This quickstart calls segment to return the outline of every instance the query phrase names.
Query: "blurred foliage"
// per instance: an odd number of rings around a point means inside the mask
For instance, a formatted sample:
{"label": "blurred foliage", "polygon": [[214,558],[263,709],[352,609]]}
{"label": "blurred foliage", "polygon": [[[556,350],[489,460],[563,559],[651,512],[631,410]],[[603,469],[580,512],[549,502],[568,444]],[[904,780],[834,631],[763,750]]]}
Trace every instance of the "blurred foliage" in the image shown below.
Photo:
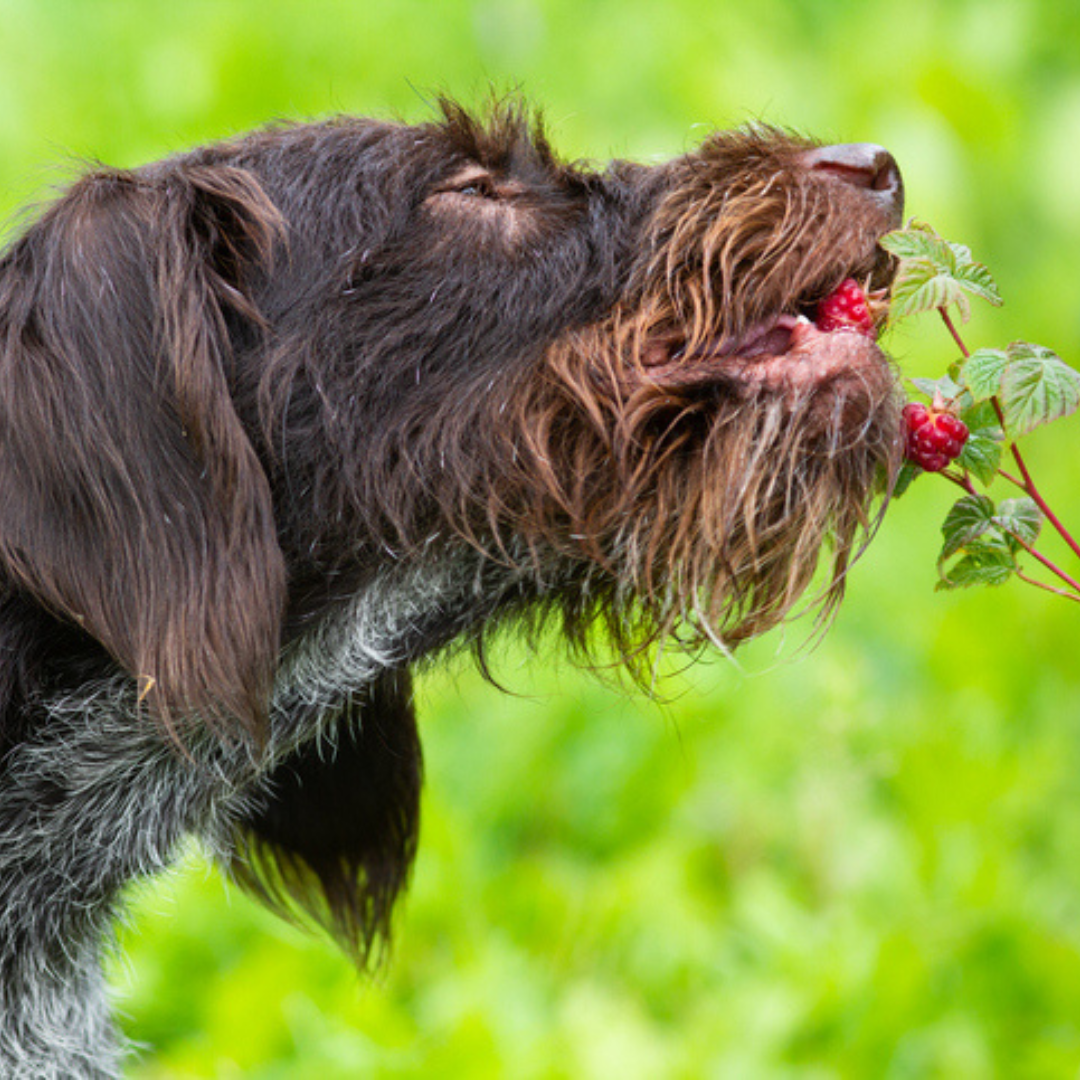
{"label": "blurred foliage", "polygon": [[[922,480],[890,510],[877,540],[852,573],[848,601],[822,646],[798,655],[799,624],[748,649],[739,668],[717,661],[671,679],[663,707],[622,694],[567,668],[556,648],[539,660],[508,651],[497,672],[520,696],[502,695],[463,666],[421,680],[428,772],[422,849],[391,965],[376,980],[360,981],[330,946],[281,924],[223,885],[194,853],[182,871],[138,890],[114,976],[129,1035],[152,1046],[131,1069],[132,1077],[450,1078],[1067,1077],[1080,1068],[1080,621],[1075,608],[1016,587],[946,595],[932,593],[946,485]],[[1007,306],[977,313],[967,339],[977,347],[1022,337],[1050,345],[1074,365],[1080,354],[1080,8],[1054,0],[707,0],[426,0],[286,3],[275,0],[0,0],[0,211],[10,215],[88,158],[129,165],[275,118],[348,111],[425,117],[438,90],[477,102],[491,87],[519,88],[544,106],[556,142],[570,156],[649,158],[684,151],[709,128],[758,117],[834,140],[884,142],[905,167],[909,210],[971,248],[997,275]],[[1080,522],[1080,433],[1075,418],[1030,439],[1033,468],[1065,520]],[[953,356],[942,331],[932,320],[901,326],[889,344],[907,374],[938,375]]]}

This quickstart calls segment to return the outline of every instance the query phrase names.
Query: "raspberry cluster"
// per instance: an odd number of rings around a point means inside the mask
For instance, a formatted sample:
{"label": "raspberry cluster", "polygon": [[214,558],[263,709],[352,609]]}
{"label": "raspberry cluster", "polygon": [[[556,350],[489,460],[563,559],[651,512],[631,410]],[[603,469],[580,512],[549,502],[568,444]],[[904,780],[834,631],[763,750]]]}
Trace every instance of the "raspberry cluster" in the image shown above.
{"label": "raspberry cluster", "polygon": [[928,407],[922,404],[911,402],[904,407],[903,412],[905,427],[905,458],[928,472],[940,472],[960,454],[969,434],[968,428],[960,419],[950,412]]}
{"label": "raspberry cluster", "polygon": [[815,324],[820,331],[831,332],[839,330],[853,331],[871,338],[876,337],[874,320],[864,291],[854,279],[848,278],[831,294],[818,304],[815,313]]}

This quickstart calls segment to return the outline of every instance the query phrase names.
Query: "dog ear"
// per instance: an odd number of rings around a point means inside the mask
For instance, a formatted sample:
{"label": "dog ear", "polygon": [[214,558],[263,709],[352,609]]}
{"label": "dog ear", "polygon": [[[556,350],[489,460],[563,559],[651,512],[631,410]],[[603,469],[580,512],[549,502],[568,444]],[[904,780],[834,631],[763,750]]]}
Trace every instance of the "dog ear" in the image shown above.
{"label": "dog ear", "polygon": [[261,796],[249,802],[226,844],[229,868],[235,880],[278,914],[304,923],[306,917],[327,931],[358,964],[377,958],[379,943],[389,944],[393,904],[406,885],[418,842],[422,760],[409,672],[405,670],[388,671],[345,703],[336,719],[333,738],[299,746],[270,770]]}
{"label": "dog ear", "polygon": [[99,172],[83,178],[22,237],[0,263],[0,565],[17,585],[97,639],[138,682],[140,699],[172,730],[194,718],[223,730],[238,723],[257,738],[264,724],[279,639],[285,588],[283,558],[275,536],[269,483],[233,403],[237,380],[230,337],[260,329],[250,284],[267,269],[284,224],[253,175],[232,167],[169,164],[144,173]]}

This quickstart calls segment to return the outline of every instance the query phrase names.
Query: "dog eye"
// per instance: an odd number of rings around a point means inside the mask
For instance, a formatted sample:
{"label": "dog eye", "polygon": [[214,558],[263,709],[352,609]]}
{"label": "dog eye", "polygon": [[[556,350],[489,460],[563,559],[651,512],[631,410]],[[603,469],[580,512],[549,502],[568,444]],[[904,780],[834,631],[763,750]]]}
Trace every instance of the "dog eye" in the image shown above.
{"label": "dog eye", "polygon": [[485,175],[471,178],[465,183],[452,189],[454,193],[466,196],[494,199],[499,198],[499,193],[493,180]]}

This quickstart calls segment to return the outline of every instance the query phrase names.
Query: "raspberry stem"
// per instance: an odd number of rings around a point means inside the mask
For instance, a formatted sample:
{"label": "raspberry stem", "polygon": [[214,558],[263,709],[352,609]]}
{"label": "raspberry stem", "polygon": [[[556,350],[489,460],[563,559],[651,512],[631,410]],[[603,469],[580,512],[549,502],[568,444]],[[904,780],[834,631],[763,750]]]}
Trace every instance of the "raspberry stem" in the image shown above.
{"label": "raspberry stem", "polygon": [[1080,583],[1075,580],[1015,532],[1006,528],[1004,531],[1014,538],[1029,554],[1068,585],[1077,594],[1073,597],[1080,601]]}
{"label": "raspberry stem", "polygon": [[939,474],[962,488],[970,495],[977,495],[978,493],[967,473],[960,474],[950,471],[944,470]]}
{"label": "raspberry stem", "polygon": [[1013,572],[1023,581],[1029,584],[1074,602],[1080,603],[1080,595],[1064,589],[1060,589],[1056,587],[1040,581],[1027,575],[1018,568]]}
{"label": "raspberry stem", "polygon": [[[1080,545],[1050,508],[1033,480],[1018,446],[1013,440],[1010,449],[1022,477],[1022,482],[999,469],[999,475],[1020,487],[1036,504],[1047,520],[1062,538],[1076,557],[1080,559]],[[942,306],[937,310],[966,360],[971,355],[946,308]],[[1021,544],[1035,557],[1053,569],[1056,574],[1080,592],[1080,585],[1021,540]],[[992,397],[991,401],[999,422],[1006,433],[1007,429],[1003,411],[997,397]]]}
{"label": "raspberry stem", "polygon": [[[1046,518],[1063,539],[1077,557],[1080,558],[1080,545],[1065,527],[1051,509],[1036,486],[1029,472],[1019,449],[1014,442],[1011,447],[1012,454],[1023,478],[1023,483],[1019,485],[1038,506]],[[993,397],[992,402],[1000,422],[1004,428],[1004,417],[998,400]]]}
{"label": "raspberry stem", "polygon": [[[998,475],[1029,495],[1036,503],[1044,515],[1077,556],[1080,557],[1080,547],[1049,507],[1037,489],[1022,461],[1020,461],[1021,473],[1025,479],[1019,479],[1002,469],[998,469]],[[998,405],[995,399],[994,404]]]}
{"label": "raspberry stem", "polygon": [[970,353],[962,339],[953,322],[949,315],[946,307],[942,306],[937,309],[947,328],[955,340],[965,359],[970,358]]}

